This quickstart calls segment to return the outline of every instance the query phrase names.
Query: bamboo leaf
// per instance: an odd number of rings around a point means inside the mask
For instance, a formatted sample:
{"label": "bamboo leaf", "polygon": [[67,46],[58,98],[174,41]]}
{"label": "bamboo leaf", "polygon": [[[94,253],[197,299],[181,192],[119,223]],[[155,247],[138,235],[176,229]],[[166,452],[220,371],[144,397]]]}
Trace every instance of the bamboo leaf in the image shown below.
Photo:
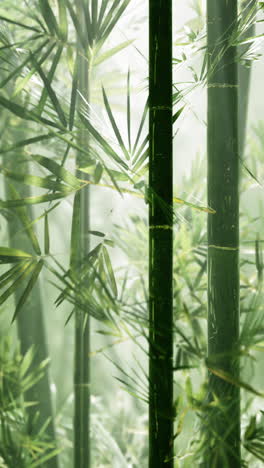
{"label": "bamboo leaf", "polygon": [[21,281],[22,281],[30,274],[34,267],[34,262],[31,262],[24,266],[23,270],[25,270],[22,273],[13,283],[0,297],[0,307],[17,289],[17,288],[21,286]]}
{"label": "bamboo leaf", "polygon": [[57,35],[59,38],[59,29],[56,18],[51,8],[48,0],[39,0],[39,6],[46,24],[52,36],[53,35]]}
{"label": "bamboo leaf", "polygon": [[127,79],[127,130],[129,146],[129,150],[131,153],[131,118],[130,99],[130,70],[128,70]]}
{"label": "bamboo leaf", "polygon": [[29,253],[16,249],[7,247],[0,247],[0,264],[11,263],[22,261],[27,259],[29,260],[33,258],[31,254],[27,254]]}
{"label": "bamboo leaf", "polygon": [[175,123],[178,119],[183,111],[185,107],[186,106],[182,106],[173,116],[173,123]]}
{"label": "bamboo leaf", "polygon": [[100,182],[103,172],[103,168],[101,164],[99,163],[97,163],[94,173],[94,180],[95,184],[98,184]]}
{"label": "bamboo leaf", "polygon": [[99,231],[89,230],[88,233],[93,235],[101,237],[105,237],[105,234]]}
{"label": "bamboo leaf", "polygon": [[54,200],[61,199],[72,193],[67,191],[68,192],[61,193],[45,194],[40,196],[36,196],[28,197],[17,200],[5,200],[7,201],[0,200],[0,207],[7,208],[11,208],[26,205],[31,205],[49,202]]}
{"label": "bamboo leaf", "polygon": [[119,296],[118,295],[117,287],[113,270],[109,254],[106,247],[104,246],[102,247],[104,259],[108,274],[111,286],[113,292],[115,297]]}
{"label": "bamboo leaf", "polygon": [[28,263],[26,262],[22,262],[20,261],[2,275],[1,274],[0,281],[0,287],[1,289],[5,287],[8,283],[12,282],[18,274],[24,270]]}
{"label": "bamboo leaf", "polygon": [[106,110],[110,121],[114,132],[120,146],[127,160],[131,159],[130,158],[129,154],[126,148],[125,147],[124,143],[118,128],[115,121],[114,117],[112,113],[110,105],[104,89],[102,86],[103,97]]}
{"label": "bamboo leaf", "polygon": [[53,181],[48,178],[44,178],[37,176],[22,174],[18,172],[13,172],[5,168],[0,166],[0,171],[3,175],[7,177],[15,180],[21,182],[26,185],[35,186],[43,188],[47,188],[51,190],[63,192],[67,192],[72,189],[67,186],[59,182]]}
{"label": "bamboo leaf", "polygon": [[246,390],[258,396],[263,397],[264,397],[264,393],[257,390],[247,383],[235,378],[231,375],[225,372],[220,369],[212,368],[209,366],[207,366],[209,371],[211,372],[222,379],[238,387],[244,388]]}
{"label": "bamboo leaf", "polygon": [[80,192],[77,192],[74,197],[73,210],[72,222],[71,235],[71,246],[70,265],[74,270],[78,267],[79,257],[79,236],[81,225],[81,196]]}
{"label": "bamboo leaf", "polygon": [[111,58],[120,51],[121,51],[127,47],[135,41],[133,40],[127,40],[116,46],[110,49],[105,52],[100,54],[96,54],[96,56],[94,60],[94,65],[98,65],[102,63],[108,59]]}
{"label": "bamboo leaf", "polygon": [[127,170],[128,170],[128,166],[127,165],[118,155],[109,144],[99,133],[91,124],[86,117],[81,114],[81,118],[87,128],[96,141],[97,141],[103,150],[120,165]]}
{"label": "bamboo leaf", "polygon": [[12,319],[12,323],[13,323],[17,316],[19,312],[27,300],[35,284],[42,269],[44,263],[43,260],[40,260],[35,267],[31,277],[22,295],[19,300],[17,305]]}
{"label": "bamboo leaf", "polygon": [[[6,77],[2,80],[0,84],[0,88],[2,88],[16,75],[30,62],[30,57],[31,56],[27,55],[26,59],[19,65]],[[34,54],[39,55],[40,51],[49,43],[49,40],[45,40],[45,41],[41,43],[39,47],[33,52]]]}
{"label": "bamboo leaf", "polygon": [[[25,88],[26,85],[30,79],[36,72],[36,67],[33,66],[27,75],[18,80],[16,86],[12,95],[12,98],[16,96],[21,90]],[[43,55],[39,61],[39,64],[41,64],[46,61],[55,46],[55,44],[52,44],[48,50]],[[29,56],[29,60],[31,60],[30,54]],[[32,53],[33,57],[35,54]]]}
{"label": "bamboo leaf", "polygon": [[[60,60],[63,49],[63,46],[59,46],[53,59],[52,64],[52,65],[47,76],[47,79],[50,85],[53,79]],[[43,112],[48,94],[49,94],[47,89],[45,85],[42,93],[39,104],[39,114],[41,115],[42,111]]]}
{"label": "bamboo leaf", "polygon": [[53,174],[75,189],[79,189],[81,187],[81,183],[77,177],[76,177],[68,171],[63,167],[50,158],[45,157],[47,156],[38,155],[34,154],[36,155],[31,155],[32,159],[39,163],[39,164],[47,169]]}
{"label": "bamboo leaf", "polygon": [[32,26],[27,25],[23,23],[19,22],[7,17],[0,15],[0,20],[1,20],[8,23],[16,25],[25,29],[32,30],[39,33],[42,32],[39,29]]}
{"label": "bamboo leaf", "polygon": [[42,80],[46,90],[52,103],[57,114],[59,119],[64,127],[67,127],[67,122],[63,111],[56,94],[52,88],[50,80],[47,77],[43,71],[41,65],[38,63],[33,54],[31,54],[31,59],[39,74],[39,75]]}
{"label": "bamboo leaf", "polygon": [[0,95],[0,103],[3,107],[22,119],[38,122],[41,122],[49,126],[57,128],[61,127],[56,123],[39,116],[34,112],[32,110],[28,110],[24,107],[20,106],[20,105],[9,100]]}
{"label": "bamboo leaf", "polygon": [[60,36],[62,40],[66,42],[67,41],[68,33],[68,29],[67,12],[66,5],[64,0],[58,0],[59,14],[59,24]]}
{"label": "bamboo leaf", "polygon": [[[31,221],[29,217],[25,207],[16,207],[15,210],[20,220],[24,227],[26,233],[31,243],[33,248],[37,255],[41,255],[41,251],[37,237],[33,228],[31,224]],[[13,200],[20,199],[20,195],[17,191],[14,186],[10,184],[10,188]]]}
{"label": "bamboo leaf", "polygon": [[0,149],[0,154],[3,154],[14,150],[18,148],[27,146],[31,144],[38,143],[38,142],[47,140],[55,137],[56,136],[52,133],[46,133],[48,134],[39,135],[35,137],[30,138],[18,141],[18,142],[5,148]]}
{"label": "bamboo leaf", "polygon": [[[145,123],[148,110],[149,103],[147,98],[147,100],[145,104],[143,113],[141,119],[139,127],[136,138],[133,148],[132,153],[133,154],[135,153],[139,140],[141,136],[144,124]],[[149,139],[148,135],[147,138],[148,139]]]}
{"label": "bamboo leaf", "polygon": [[74,26],[75,28],[76,34],[81,43],[84,50],[86,50],[87,44],[87,40],[83,33],[83,29],[79,20],[69,0],[65,0]]}
{"label": "bamboo leaf", "polygon": [[45,213],[44,224],[44,250],[45,254],[49,254],[50,252],[50,241],[49,230],[48,215],[49,214]]}
{"label": "bamboo leaf", "polygon": [[71,97],[69,115],[69,128],[70,132],[73,129],[75,113],[76,107],[77,97],[78,79],[78,75],[77,70],[78,72],[78,68],[77,57],[75,60],[72,81]]}

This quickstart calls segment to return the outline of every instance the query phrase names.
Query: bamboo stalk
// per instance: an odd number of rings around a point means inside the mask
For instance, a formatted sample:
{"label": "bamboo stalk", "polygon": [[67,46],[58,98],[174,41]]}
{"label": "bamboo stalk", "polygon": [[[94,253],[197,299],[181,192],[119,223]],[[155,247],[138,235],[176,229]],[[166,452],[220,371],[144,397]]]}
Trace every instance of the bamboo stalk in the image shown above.
{"label": "bamboo stalk", "polygon": [[[216,214],[208,216],[208,365],[211,370],[219,370],[232,376],[232,380],[239,380],[239,361],[237,355],[237,348],[239,336],[239,197],[238,193],[239,175],[238,136],[238,69],[236,61],[236,47],[230,45],[230,36],[236,31],[237,11],[237,0],[207,0],[208,69],[208,131],[207,135],[208,155],[208,204],[216,210]],[[209,402],[216,399],[218,403],[212,410],[210,433],[210,453],[206,466],[220,468],[228,467],[236,468],[240,467],[240,392],[239,387],[231,384],[209,370],[208,398]]]}
{"label": "bamboo stalk", "polygon": [[173,211],[172,190],[173,177],[172,164],[172,1],[164,3],[157,0],[149,0],[149,133],[150,137],[149,198],[149,321],[150,328],[149,337],[149,468],[173,467],[173,340],[172,327],[173,323],[172,298]]}
{"label": "bamboo stalk", "polygon": [[[74,370],[74,462],[74,468],[90,468],[90,361],[89,357],[90,349],[90,321],[89,316],[82,311],[77,309],[75,313],[75,347]],[[76,193],[74,205],[73,220],[77,217],[79,225],[79,250],[78,261],[80,262],[82,257],[89,252],[89,237],[88,233],[90,224],[89,213],[90,209],[89,192],[89,184],[80,191]],[[78,63],[78,90],[88,103],[89,101],[89,74],[88,69],[89,65],[84,53],[82,46],[79,39],[77,43]],[[89,143],[86,130],[81,128],[78,137],[78,146],[87,148]],[[85,32],[84,19],[82,22],[82,0],[76,0],[76,13]],[[82,153],[77,153],[77,166],[81,167],[86,165],[82,160]],[[77,96],[77,109],[81,109],[82,100],[81,96]]]}
{"label": "bamboo stalk", "polygon": [[[247,66],[240,64],[238,68],[239,94],[238,106],[239,132],[239,154],[242,159],[244,151],[246,137],[247,117],[248,112],[249,92],[250,82],[252,67],[251,63]],[[241,7],[242,11],[242,18],[247,18],[247,16],[252,9],[256,11],[257,7],[257,3],[256,0],[244,0]],[[246,32],[243,37],[243,39],[249,38],[254,36],[255,32],[255,24],[252,24],[250,28]],[[250,46],[246,45],[240,47],[239,53],[241,54],[248,50]]]}

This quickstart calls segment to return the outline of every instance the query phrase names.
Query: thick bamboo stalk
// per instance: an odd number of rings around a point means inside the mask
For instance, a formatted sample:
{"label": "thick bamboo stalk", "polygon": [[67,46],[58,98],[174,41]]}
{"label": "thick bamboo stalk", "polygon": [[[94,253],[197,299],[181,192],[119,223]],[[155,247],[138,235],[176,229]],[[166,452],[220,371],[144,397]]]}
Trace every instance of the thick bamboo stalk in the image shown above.
{"label": "thick bamboo stalk", "polygon": [[[31,346],[34,345],[35,350],[32,368],[37,367],[48,357],[48,350],[46,340],[44,317],[44,313],[39,282],[37,282],[28,299],[24,307],[17,316],[17,329],[21,353],[24,356]],[[34,402],[37,404],[28,407],[29,425],[28,430],[30,433],[37,434],[47,420],[51,419],[45,432],[52,442],[56,441],[55,429],[53,417],[52,403],[48,368],[45,369],[44,377],[25,393],[25,400],[28,402]],[[33,253],[32,247],[18,218],[14,215],[8,222],[9,241],[10,247]],[[17,169],[19,162],[18,155],[8,155],[5,159],[5,166],[12,170]],[[17,183],[13,182],[13,185],[19,190],[22,197],[31,197],[31,190],[29,186],[23,187],[23,192]],[[45,463],[45,467],[52,468],[58,468],[59,464],[58,457],[56,456]],[[15,302],[17,303],[25,288],[25,284],[15,290]],[[24,163],[19,166],[23,171],[28,172],[28,165]],[[29,217],[33,219],[32,207],[28,206]],[[9,193],[7,181],[5,177],[5,190],[7,194]],[[36,420],[36,412],[39,412],[39,416]]]}
{"label": "thick bamboo stalk", "polygon": [[[74,371],[74,391],[75,397],[74,402],[74,468],[90,468],[90,362],[89,358],[90,346],[90,323],[89,316],[82,311],[77,309],[75,319],[75,348]],[[90,224],[89,215],[89,187],[87,186],[75,195],[73,219],[77,216],[79,220],[79,262],[83,256],[89,252],[89,235],[88,233]],[[78,41],[78,90],[88,103],[89,101],[89,65],[79,40]],[[86,129],[80,129],[78,137],[78,146],[87,148],[89,143]],[[76,9],[80,23],[83,27],[83,33],[85,30],[84,23],[81,19],[83,10],[81,4],[82,0],[76,0]],[[78,168],[86,165],[82,158],[82,154],[78,152],[76,162]],[[77,107],[81,111],[82,100],[81,96],[77,96]],[[79,213],[75,212],[79,209]]]}
{"label": "thick bamboo stalk", "polygon": [[239,361],[237,355],[237,349],[239,334],[239,198],[238,194],[239,176],[238,131],[238,68],[236,60],[236,48],[230,44],[230,39],[236,28],[237,14],[237,0],[207,0],[207,25],[209,62],[208,73],[208,204],[216,210],[216,214],[208,216],[208,363],[213,372],[209,371],[209,401],[216,399],[217,405],[213,407],[209,427],[210,451],[206,466],[220,468],[240,468],[240,392],[238,387],[219,377],[219,370],[221,375],[228,374],[235,382],[239,376]]}
{"label": "thick bamboo stalk", "polygon": [[150,329],[149,336],[149,468],[173,467],[173,372],[172,368],[173,350],[173,344],[172,281],[173,227],[172,194],[173,173],[172,154],[172,1],[162,2],[156,0],[149,0],[149,133],[150,137],[149,196],[149,322]]}

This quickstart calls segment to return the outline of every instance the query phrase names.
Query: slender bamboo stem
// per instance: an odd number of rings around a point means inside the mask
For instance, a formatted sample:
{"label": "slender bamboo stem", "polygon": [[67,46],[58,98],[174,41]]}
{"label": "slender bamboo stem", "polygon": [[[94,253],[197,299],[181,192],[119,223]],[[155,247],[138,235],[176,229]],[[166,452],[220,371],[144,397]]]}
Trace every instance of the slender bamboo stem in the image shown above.
{"label": "slender bamboo stem", "polygon": [[[90,362],[89,358],[90,346],[90,323],[89,316],[80,310],[76,310],[75,333],[74,385],[75,400],[74,409],[74,468],[90,468]],[[85,254],[89,252],[89,236],[88,232],[90,228],[89,211],[89,187],[87,186],[75,195],[73,219],[77,216],[79,224],[79,262]],[[88,103],[89,101],[89,65],[80,42],[78,40],[78,90]],[[87,148],[89,143],[86,130],[82,128],[79,132],[78,141],[79,146]],[[84,22],[82,19],[82,8],[81,4],[82,0],[76,0],[76,11],[80,22],[85,32]],[[82,158],[82,152],[77,155],[77,166],[81,167],[86,165]],[[82,99],[79,95],[76,102],[79,110],[81,109]]]}
{"label": "slender bamboo stem", "polygon": [[[24,356],[31,346],[35,345],[35,352],[32,367],[38,367],[48,356],[48,350],[46,340],[43,305],[42,305],[40,284],[37,282],[28,299],[24,309],[17,315],[17,330],[20,343],[21,354]],[[51,419],[46,430],[46,434],[53,443],[56,439],[53,416],[52,403],[48,369],[46,369],[41,380],[39,381],[25,393],[25,400],[28,402],[36,402],[35,406],[29,406],[27,410],[29,419],[28,431],[33,434],[37,434],[47,420]],[[17,217],[13,216],[8,222],[8,229],[10,241],[10,247],[27,251],[33,253],[32,247]],[[5,166],[14,170],[19,163],[19,155],[8,155],[5,159]],[[31,188],[28,186],[23,187],[23,192],[17,183],[13,182],[13,185],[19,190],[22,197],[31,197]],[[54,468],[58,468],[59,464],[58,457],[56,456],[45,463],[45,467]],[[15,290],[15,302],[17,303],[24,290],[25,284]],[[20,165],[20,169],[28,173],[28,165],[24,163]],[[30,218],[33,219],[32,207],[28,206],[27,210]],[[5,191],[9,194],[8,184],[5,177]],[[39,412],[39,416],[36,420],[36,412]],[[10,193],[7,198],[11,198]]]}
{"label": "slender bamboo stem", "polygon": [[[247,116],[248,112],[249,92],[250,82],[252,67],[251,63],[247,66],[240,64],[238,68],[239,94],[238,106],[239,132],[239,154],[242,159],[244,151],[246,138]],[[256,11],[257,7],[257,3],[256,0],[245,0],[242,4],[242,18],[246,19],[248,14],[252,11]],[[242,39],[245,39],[254,36],[255,32],[255,24],[252,24],[250,28],[246,32]],[[244,46],[240,47],[239,54],[245,53],[249,48],[248,44]]]}
{"label": "slender bamboo stem", "polygon": [[158,0],[149,0],[149,132],[150,136],[149,201],[149,316],[150,331],[149,336],[149,468],[173,467],[173,345],[172,283],[173,226],[172,197],[173,170],[172,156],[172,4],[171,0],[165,3]]}
{"label": "slender bamboo stem", "polygon": [[[239,174],[238,139],[238,68],[236,60],[236,48],[230,44],[231,34],[236,32],[237,10],[237,0],[207,0],[208,54],[209,58],[208,77],[208,204],[216,210],[216,214],[208,216],[208,358],[209,368],[231,375],[233,380],[237,380],[239,376],[239,361],[237,355],[237,349],[239,334],[239,198],[238,194]],[[212,419],[210,419],[210,454],[206,466],[220,468],[240,468],[240,392],[238,387],[221,378],[209,370],[209,401],[215,400],[219,402],[212,410]]]}

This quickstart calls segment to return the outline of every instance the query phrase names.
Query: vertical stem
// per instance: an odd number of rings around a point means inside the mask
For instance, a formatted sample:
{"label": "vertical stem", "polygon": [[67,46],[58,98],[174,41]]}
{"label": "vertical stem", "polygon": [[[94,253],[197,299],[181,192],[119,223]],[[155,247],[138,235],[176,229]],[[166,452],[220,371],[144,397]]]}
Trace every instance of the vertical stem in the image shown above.
{"label": "vertical stem", "polygon": [[149,468],[173,467],[173,371],[172,367],[173,353],[173,345],[172,278],[173,228],[172,193],[173,176],[172,147],[172,4],[171,0],[164,3],[160,0],[149,0],[149,124],[150,146],[149,189],[149,241],[150,245],[149,258],[149,322],[150,326],[149,341]]}
{"label": "vertical stem", "polygon": [[[240,64],[238,68],[239,93],[238,108],[238,115],[239,123],[238,127],[239,131],[239,155],[243,158],[246,137],[247,117],[248,111],[249,93],[250,81],[252,65],[247,66]],[[256,0],[244,0],[242,4],[242,17],[246,18],[250,11],[257,9],[257,4]],[[242,38],[245,39],[248,37],[253,37],[255,33],[255,26],[253,23]],[[248,44],[240,47],[239,53],[247,51],[249,47]]]}
{"label": "vertical stem", "polygon": [[[90,346],[90,323],[89,316],[82,311],[83,310],[76,310],[75,332],[74,387],[75,398],[74,411],[74,468],[90,468],[90,362],[89,358]],[[83,256],[89,252],[89,232],[90,227],[89,214],[89,186],[87,186],[75,194],[73,220],[77,218],[79,229],[79,263]],[[78,90],[88,103],[89,101],[89,64],[82,47],[78,39]],[[87,148],[89,143],[86,130],[83,128],[79,131],[78,140],[78,146]],[[82,18],[82,11],[81,0],[76,0],[76,11],[84,33],[85,27]],[[82,153],[77,153],[77,167],[86,166]],[[81,109],[82,99],[79,95],[77,101],[77,106],[79,110]]]}
{"label": "vertical stem", "polygon": [[[239,376],[238,342],[239,336],[239,198],[238,194],[239,172],[238,143],[238,69],[236,59],[236,48],[230,44],[231,34],[235,34],[237,17],[237,0],[207,0],[208,70],[208,191],[208,204],[216,210],[216,214],[208,216],[208,366],[230,375],[235,381]],[[240,468],[240,392],[238,388],[209,370],[209,402],[217,398],[218,404],[212,407],[212,420],[210,420],[210,451],[207,467],[226,468]]]}

